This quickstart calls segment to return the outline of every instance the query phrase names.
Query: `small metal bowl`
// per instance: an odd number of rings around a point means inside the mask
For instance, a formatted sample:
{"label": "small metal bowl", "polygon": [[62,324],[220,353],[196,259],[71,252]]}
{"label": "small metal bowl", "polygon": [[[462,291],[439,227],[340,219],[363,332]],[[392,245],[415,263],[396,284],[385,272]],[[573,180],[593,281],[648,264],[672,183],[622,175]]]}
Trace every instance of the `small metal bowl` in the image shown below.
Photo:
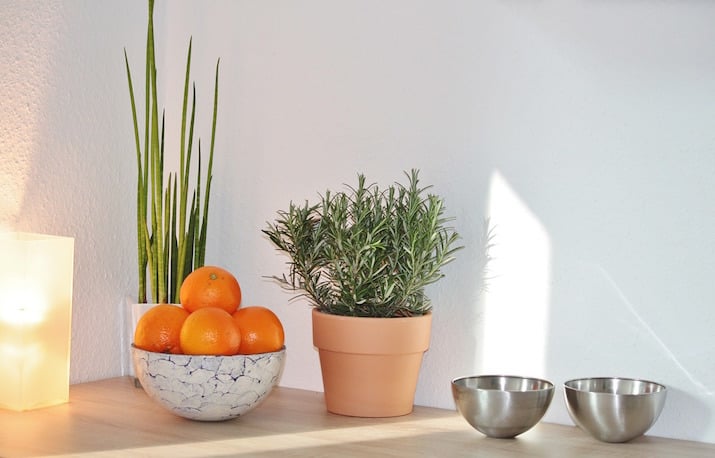
{"label": "small metal bowl", "polygon": [[567,408],[572,420],[581,428],[600,441],[616,443],[626,442],[644,434],[655,423],[663,408],[667,393],[666,387],[658,383],[642,380],[623,378],[585,378],[571,380],[564,383],[564,395]]}
{"label": "small metal bowl", "polygon": [[543,417],[553,398],[554,386],[551,382],[540,379],[515,376],[491,375],[458,377],[451,382],[453,398],[457,409],[470,425],[485,435],[496,438],[512,438],[529,430]]}

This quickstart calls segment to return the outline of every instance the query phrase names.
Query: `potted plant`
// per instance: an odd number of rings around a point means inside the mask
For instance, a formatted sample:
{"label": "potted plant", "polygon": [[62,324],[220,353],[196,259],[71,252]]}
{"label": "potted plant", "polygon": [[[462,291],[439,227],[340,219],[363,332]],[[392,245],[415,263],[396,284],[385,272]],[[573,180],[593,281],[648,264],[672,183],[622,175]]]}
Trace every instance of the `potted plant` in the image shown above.
{"label": "potted plant", "polygon": [[[153,22],[154,0],[148,0],[148,14],[144,90],[144,117],[141,132],[131,71],[126,48],[124,53],[132,116],[137,170],[136,200],[137,206],[136,220],[137,242],[138,288],[135,303],[131,298],[127,300],[129,311],[126,323],[127,339],[132,342],[136,325],[141,315],[156,303],[178,303],[180,287],[185,277],[193,270],[204,265],[207,231],[207,220],[211,187],[218,98],[218,82],[219,60],[216,65],[211,139],[206,172],[202,182],[202,155],[200,139],[198,143],[198,157],[193,157],[195,112],[196,108],[196,87],[192,84],[191,105],[189,112],[189,88],[192,42],[190,38],[187,52],[180,130],[180,145],[178,171],[168,169],[165,157],[165,119],[163,111],[159,110],[155,43]],[[192,162],[198,166],[192,181]],[[128,373],[133,374],[132,366],[125,361]]]}
{"label": "potted plant", "polygon": [[192,41],[188,42],[180,131],[179,170],[167,171],[165,167],[165,136],[164,113],[159,111],[156,62],[153,20],[154,0],[148,0],[148,18],[144,93],[145,97],[143,132],[140,132],[129,60],[125,49],[125,61],[133,124],[137,170],[137,212],[138,294],[137,299],[139,303],[175,303],[178,299],[181,284],[186,276],[196,268],[204,265],[207,230],[207,220],[211,187],[218,98],[218,84],[219,60],[216,64],[211,139],[205,181],[202,188],[202,155],[200,139],[198,145],[197,171],[192,184],[191,175],[196,99],[196,86],[192,85],[190,113],[188,108]]}
{"label": "potted plant", "polygon": [[396,183],[383,190],[375,184],[366,184],[365,176],[359,173],[357,186],[340,192],[326,191],[317,204],[298,205],[291,202],[287,211],[279,211],[277,219],[263,231],[275,247],[289,257],[287,274],[272,277],[282,286],[306,298],[312,306],[313,339],[319,353],[327,409],[334,413],[354,416],[381,417],[405,415],[412,412],[417,379],[423,356],[429,345],[431,321],[431,305],[424,288],[443,277],[442,267],[453,260],[459,235],[448,224],[453,218],[445,217],[443,200],[419,185],[418,170],[411,170],[406,185]]}

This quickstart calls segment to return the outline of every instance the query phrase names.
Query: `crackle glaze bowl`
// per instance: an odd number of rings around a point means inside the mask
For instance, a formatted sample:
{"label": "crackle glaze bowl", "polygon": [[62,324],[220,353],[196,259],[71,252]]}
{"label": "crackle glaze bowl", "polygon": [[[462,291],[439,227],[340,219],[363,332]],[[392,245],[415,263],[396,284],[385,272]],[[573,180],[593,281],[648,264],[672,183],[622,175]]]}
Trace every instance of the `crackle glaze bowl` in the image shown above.
{"label": "crackle glaze bowl", "polygon": [[136,376],[149,397],[176,415],[194,420],[205,421],[220,421],[232,419],[245,414],[259,405],[278,382],[284,366],[286,352],[285,348],[275,352],[247,355],[224,356],[180,355],[145,351],[132,345],[132,358]]}
{"label": "crackle glaze bowl", "polygon": [[458,377],[451,382],[453,398],[457,409],[472,427],[489,437],[500,438],[512,438],[527,431],[537,424],[546,412],[552,400],[554,392],[554,384],[546,380],[516,376],[490,375]]}
{"label": "crackle glaze bowl", "polygon": [[645,433],[656,421],[663,409],[667,393],[666,387],[658,383],[642,380],[623,378],[609,378],[601,377],[570,380],[564,383],[564,397],[569,414],[576,425],[600,441],[617,443],[629,441]]}

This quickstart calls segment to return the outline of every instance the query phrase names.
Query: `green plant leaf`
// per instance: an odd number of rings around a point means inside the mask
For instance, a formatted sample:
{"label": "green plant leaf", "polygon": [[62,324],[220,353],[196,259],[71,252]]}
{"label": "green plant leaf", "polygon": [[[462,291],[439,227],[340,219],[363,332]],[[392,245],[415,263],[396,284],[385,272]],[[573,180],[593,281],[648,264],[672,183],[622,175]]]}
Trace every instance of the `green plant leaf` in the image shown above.
{"label": "green plant leaf", "polygon": [[[202,222],[198,222],[201,191],[201,161],[199,160],[195,189],[190,182],[196,110],[196,85],[192,84],[191,112],[187,124],[188,100],[193,39],[190,38],[187,53],[181,118],[179,162],[178,172],[167,171],[165,167],[165,114],[159,107],[157,80],[156,53],[153,18],[154,0],[148,0],[148,14],[146,44],[145,82],[144,147],[140,146],[140,135],[133,83],[127,52],[124,53],[132,116],[137,166],[137,264],[139,272],[138,300],[145,303],[149,298],[147,283],[151,287],[153,302],[175,301],[179,296],[180,287],[186,275],[193,270],[196,260],[204,261],[205,255],[209,197],[212,178],[213,156],[218,98],[218,62],[216,68],[211,136],[211,146],[204,198],[204,211]],[[189,193],[192,197],[191,209],[187,207]],[[165,187],[164,177],[169,177]]]}
{"label": "green plant leaf", "polygon": [[276,220],[262,231],[277,249],[288,256],[288,275],[270,277],[287,289],[297,293],[297,297],[304,297],[320,311],[340,315],[386,317],[422,315],[431,311],[431,304],[423,289],[445,276],[440,269],[454,259],[454,253],[463,247],[456,245],[459,235],[448,223],[454,219],[444,216],[443,200],[427,192],[430,187],[419,187],[419,172],[415,168],[407,176],[407,186],[397,183],[381,191],[376,184],[368,184],[364,175],[359,173],[357,187],[346,186],[347,191],[337,192],[325,191],[318,204],[295,205],[291,202],[287,211],[278,211]]}

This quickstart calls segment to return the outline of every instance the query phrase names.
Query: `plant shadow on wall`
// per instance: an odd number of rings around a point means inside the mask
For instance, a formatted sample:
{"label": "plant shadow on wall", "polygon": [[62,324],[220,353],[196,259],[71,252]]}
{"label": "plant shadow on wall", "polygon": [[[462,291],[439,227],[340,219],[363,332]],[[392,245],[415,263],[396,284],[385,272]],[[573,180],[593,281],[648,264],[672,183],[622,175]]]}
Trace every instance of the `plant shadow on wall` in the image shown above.
{"label": "plant shadow on wall", "polygon": [[[462,247],[457,245],[459,236],[450,224],[454,218],[445,216],[444,200],[419,184],[419,171],[411,170],[406,186],[398,183],[381,190],[376,184],[367,184],[365,176],[359,173],[357,186],[340,192],[325,191],[318,203],[290,204],[288,211],[278,211],[278,218],[263,231],[276,248],[289,256],[288,275],[270,277],[289,291],[300,291],[299,297],[305,297],[313,307],[313,341],[319,352],[327,408],[330,412],[354,416],[379,417],[405,415],[412,411],[417,378],[423,354],[429,346],[432,310],[425,288],[444,277],[442,270]],[[373,371],[362,367],[371,352],[380,363]],[[383,391],[383,387],[393,387],[396,392]],[[345,372],[333,370],[334,365],[341,367]]]}
{"label": "plant shadow on wall", "polygon": [[[154,303],[172,303],[177,302],[182,281],[193,270],[204,265],[207,233],[207,221],[211,188],[218,99],[218,80],[220,59],[216,62],[211,138],[205,181],[202,188],[202,161],[201,140],[198,141],[198,166],[194,181],[191,180],[191,173],[196,107],[196,85],[192,85],[190,113],[188,108],[192,42],[190,38],[187,55],[180,130],[179,172],[171,171],[165,184],[165,115],[159,112],[156,59],[153,22],[154,0],[148,0],[148,22],[147,33],[144,122],[143,139],[140,133],[134,90],[128,57],[125,49],[125,61],[133,121],[137,168],[137,245],[139,282],[137,299],[139,303],[146,303],[149,299],[148,288],[154,293],[151,298]],[[147,286],[147,269],[150,278]]]}

